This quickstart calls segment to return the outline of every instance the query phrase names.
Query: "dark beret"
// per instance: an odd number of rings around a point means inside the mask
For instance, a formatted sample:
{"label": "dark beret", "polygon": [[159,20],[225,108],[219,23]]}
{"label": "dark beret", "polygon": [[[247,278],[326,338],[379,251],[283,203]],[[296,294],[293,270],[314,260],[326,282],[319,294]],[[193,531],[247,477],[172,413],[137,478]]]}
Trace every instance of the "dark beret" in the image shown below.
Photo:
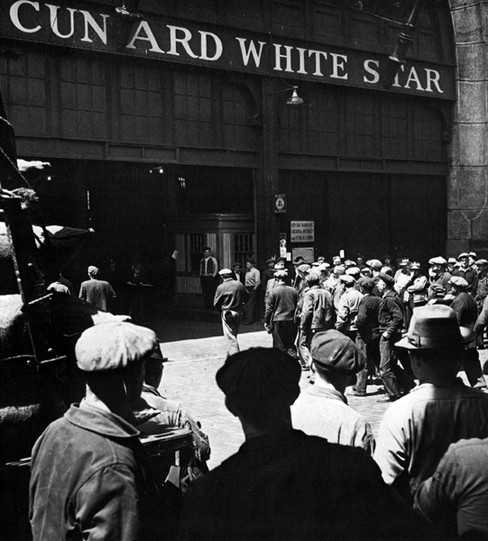
{"label": "dark beret", "polygon": [[340,332],[334,329],[317,333],[313,336],[311,344],[311,354],[317,370],[326,374],[332,372],[336,372],[344,374],[354,374],[360,371],[365,365],[365,358],[351,339]]}
{"label": "dark beret", "polygon": [[361,277],[358,281],[359,285],[364,287],[365,289],[369,291],[373,290],[375,283],[373,279],[368,277]]}
{"label": "dark beret", "polygon": [[297,360],[278,349],[258,347],[248,349],[230,356],[222,367],[217,371],[216,378],[217,384],[228,398],[235,398],[253,401],[287,400],[291,406],[299,392],[299,382],[301,375],[301,369]]}

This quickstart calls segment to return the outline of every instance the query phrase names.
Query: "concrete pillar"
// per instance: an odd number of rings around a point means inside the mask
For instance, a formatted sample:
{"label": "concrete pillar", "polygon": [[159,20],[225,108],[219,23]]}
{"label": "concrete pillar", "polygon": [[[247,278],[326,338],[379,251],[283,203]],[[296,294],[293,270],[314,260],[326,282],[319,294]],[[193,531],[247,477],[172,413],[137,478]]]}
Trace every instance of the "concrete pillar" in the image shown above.
{"label": "concrete pillar", "polygon": [[448,256],[457,255],[460,251],[476,249],[488,253],[488,180],[487,175],[488,153],[488,120],[487,115],[488,93],[488,48],[488,0],[450,0],[450,4],[455,38],[457,65],[457,87],[458,99],[455,110],[451,148],[451,160],[448,180],[447,225],[448,235],[446,249]]}

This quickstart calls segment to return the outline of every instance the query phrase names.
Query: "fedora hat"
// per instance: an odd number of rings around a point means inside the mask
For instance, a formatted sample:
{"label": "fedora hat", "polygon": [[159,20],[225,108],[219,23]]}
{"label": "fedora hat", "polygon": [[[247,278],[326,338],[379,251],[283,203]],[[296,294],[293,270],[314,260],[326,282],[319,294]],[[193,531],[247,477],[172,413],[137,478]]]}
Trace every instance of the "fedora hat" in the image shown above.
{"label": "fedora hat", "polygon": [[460,327],[457,322],[456,315],[453,309],[445,305],[429,305],[414,309],[407,336],[395,344],[398,347],[409,349],[431,349],[451,347],[467,343],[473,340],[474,336],[471,330],[466,327]]}

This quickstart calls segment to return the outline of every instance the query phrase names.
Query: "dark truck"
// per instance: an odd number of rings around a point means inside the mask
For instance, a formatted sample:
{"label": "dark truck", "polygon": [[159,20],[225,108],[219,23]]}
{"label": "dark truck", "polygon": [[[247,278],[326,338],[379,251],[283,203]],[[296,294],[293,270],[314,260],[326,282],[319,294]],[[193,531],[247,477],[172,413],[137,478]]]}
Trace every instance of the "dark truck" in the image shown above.
{"label": "dark truck", "polygon": [[[70,228],[60,232],[58,227],[54,231],[42,224],[33,226],[28,206],[29,199],[35,199],[35,194],[25,177],[18,169],[14,129],[8,121],[0,94],[0,225],[3,229],[0,233],[0,540],[27,540],[31,538],[28,517],[28,486],[30,471],[30,454],[33,444],[50,422],[63,415],[71,403],[79,401],[84,394],[84,383],[74,357],[74,346],[82,331],[93,325],[99,312],[89,304],[69,295],[47,292],[45,275],[52,275],[62,269],[90,236],[90,231]],[[162,484],[171,465],[185,466],[193,454],[191,436],[189,430],[169,428],[143,442],[153,463],[158,482]]]}

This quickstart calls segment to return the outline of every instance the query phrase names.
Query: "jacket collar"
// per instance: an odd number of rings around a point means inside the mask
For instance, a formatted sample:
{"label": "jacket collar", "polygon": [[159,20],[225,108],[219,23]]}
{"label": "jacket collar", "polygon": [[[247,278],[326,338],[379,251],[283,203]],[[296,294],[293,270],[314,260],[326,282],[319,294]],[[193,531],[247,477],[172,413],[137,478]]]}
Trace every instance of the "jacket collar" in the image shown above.
{"label": "jacket collar", "polygon": [[72,404],[70,408],[64,415],[68,422],[83,429],[108,437],[129,439],[137,437],[140,435],[139,431],[131,424],[119,416],[110,412],[99,409],[83,402],[82,404]]}

